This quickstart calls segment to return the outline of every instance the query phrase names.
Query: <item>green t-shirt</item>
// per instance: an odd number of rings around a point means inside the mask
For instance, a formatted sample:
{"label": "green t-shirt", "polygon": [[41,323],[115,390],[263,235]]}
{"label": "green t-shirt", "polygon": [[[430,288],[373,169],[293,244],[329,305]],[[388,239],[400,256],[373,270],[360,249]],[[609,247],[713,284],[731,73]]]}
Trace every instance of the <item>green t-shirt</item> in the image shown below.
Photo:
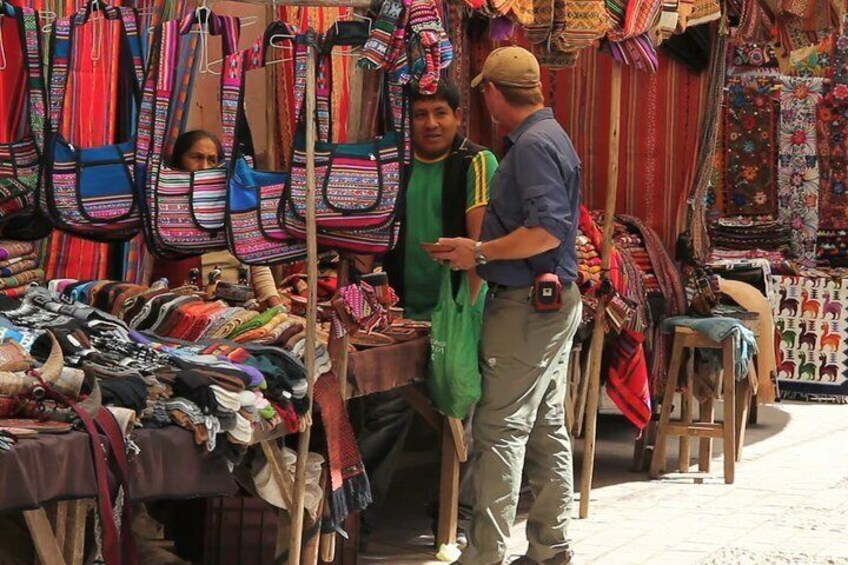
{"label": "green t-shirt", "polygon": [[[405,286],[404,307],[406,317],[415,320],[429,320],[431,312],[437,303],[441,278],[440,266],[419,244],[427,242],[436,242],[442,235],[442,186],[446,156],[438,160],[429,161],[416,157],[405,195],[406,241],[404,261],[404,282]],[[483,150],[473,158],[467,174],[467,188],[466,211],[487,204],[489,196],[489,185],[497,167],[497,160],[489,150]]]}

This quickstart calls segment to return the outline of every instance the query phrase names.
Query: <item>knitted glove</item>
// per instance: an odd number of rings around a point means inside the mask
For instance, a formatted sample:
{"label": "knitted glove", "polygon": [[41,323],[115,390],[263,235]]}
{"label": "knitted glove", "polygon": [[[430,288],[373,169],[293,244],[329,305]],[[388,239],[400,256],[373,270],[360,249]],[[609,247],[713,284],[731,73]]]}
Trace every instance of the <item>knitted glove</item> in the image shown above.
{"label": "knitted glove", "polygon": [[388,55],[392,49],[395,36],[401,19],[405,11],[404,0],[384,0],[377,20],[372,27],[370,35],[363,48],[363,53],[358,62],[359,67],[375,70],[387,68],[392,60]]}
{"label": "knitted glove", "polygon": [[419,81],[419,89],[424,94],[434,94],[438,87],[440,69],[448,66],[452,60],[453,56],[452,48],[441,23],[438,10],[432,0],[413,0],[410,6],[409,21],[412,32],[417,37],[421,47],[424,64],[424,70]]}

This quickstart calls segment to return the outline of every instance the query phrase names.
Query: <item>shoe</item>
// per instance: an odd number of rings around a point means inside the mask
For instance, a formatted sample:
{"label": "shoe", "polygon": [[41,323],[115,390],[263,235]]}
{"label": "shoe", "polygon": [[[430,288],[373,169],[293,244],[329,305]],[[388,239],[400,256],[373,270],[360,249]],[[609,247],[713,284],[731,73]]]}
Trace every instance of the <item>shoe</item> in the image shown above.
{"label": "shoe", "polygon": [[574,559],[574,552],[568,549],[567,551],[545,560],[541,562],[535,560],[525,555],[519,556],[513,560],[508,561],[509,565],[576,565]]}
{"label": "shoe", "polygon": [[[457,529],[456,542],[457,547],[462,550],[467,546],[468,540],[466,530],[463,525],[458,525]],[[438,523],[434,521],[431,524],[431,531],[433,535],[433,547],[438,548],[435,541],[437,537],[438,527]]]}

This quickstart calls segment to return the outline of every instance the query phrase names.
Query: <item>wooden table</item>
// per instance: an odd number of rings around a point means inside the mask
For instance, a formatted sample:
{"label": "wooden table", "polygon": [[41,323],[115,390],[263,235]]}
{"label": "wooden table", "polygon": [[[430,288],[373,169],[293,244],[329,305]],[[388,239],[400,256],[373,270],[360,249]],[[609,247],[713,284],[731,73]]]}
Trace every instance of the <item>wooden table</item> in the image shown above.
{"label": "wooden table", "polygon": [[[422,390],[421,383],[426,382],[429,357],[429,336],[402,343],[350,353],[348,398],[354,398],[397,389],[416,411],[441,437],[440,503],[436,541],[437,545],[455,543],[458,519],[460,463],[467,461],[468,454],[461,420],[446,416],[435,409],[427,396]],[[342,550],[337,553],[335,563],[354,564],[358,562],[358,540],[359,514],[352,514],[344,524],[349,537],[342,542]]]}

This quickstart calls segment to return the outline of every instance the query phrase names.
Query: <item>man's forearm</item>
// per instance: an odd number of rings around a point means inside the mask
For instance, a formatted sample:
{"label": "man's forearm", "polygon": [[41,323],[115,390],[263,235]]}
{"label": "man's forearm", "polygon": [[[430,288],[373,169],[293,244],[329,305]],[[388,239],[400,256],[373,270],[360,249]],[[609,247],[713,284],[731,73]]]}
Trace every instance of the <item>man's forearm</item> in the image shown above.
{"label": "man's forearm", "polygon": [[489,260],[520,260],[529,258],[555,248],[560,244],[559,240],[542,227],[521,227],[506,235],[494,240],[483,242],[481,250],[484,256]]}

